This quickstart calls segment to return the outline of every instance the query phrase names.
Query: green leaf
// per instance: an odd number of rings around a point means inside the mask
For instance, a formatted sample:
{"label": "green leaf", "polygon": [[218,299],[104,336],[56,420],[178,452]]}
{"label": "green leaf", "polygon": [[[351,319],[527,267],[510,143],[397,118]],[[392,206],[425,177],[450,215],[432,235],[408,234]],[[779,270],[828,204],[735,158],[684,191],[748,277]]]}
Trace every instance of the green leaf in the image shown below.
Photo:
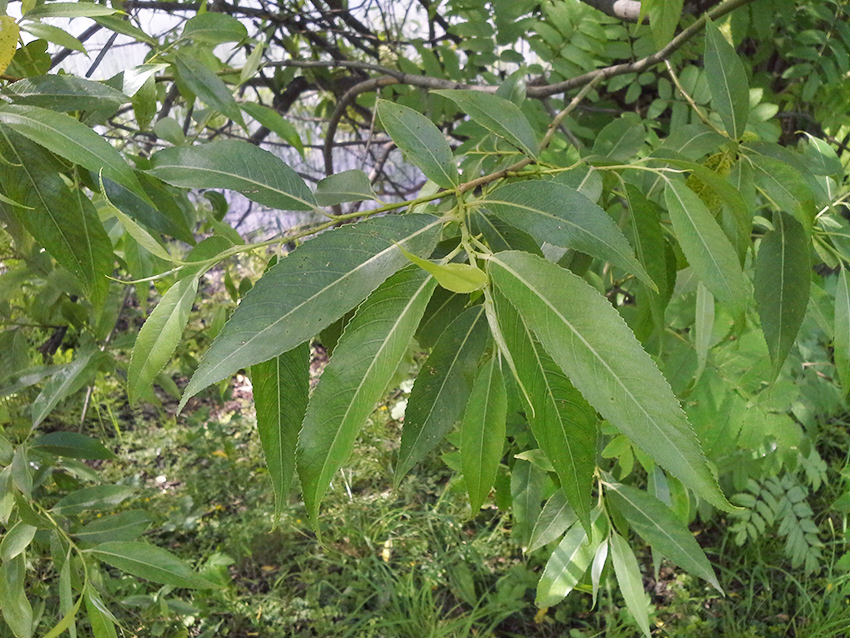
{"label": "green leaf", "polygon": [[654,288],[655,284],[634,256],[626,238],[605,211],[576,190],[552,181],[533,181],[506,185],[493,191],[480,203],[505,221],[528,233],[539,243],[545,242],[566,248],[571,248],[610,262],[615,266],[634,273],[649,286]]}
{"label": "green leaf", "polygon": [[607,538],[598,545],[591,567],[592,604],[594,608],[596,603],[601,577],[605,567],[609,550],[609,543]]}
{"label": "green leaf", "polygon": [[[112,204],[139,223],[156,232],[167,235],[193,245],[195,240],[184,215],[178,206],[172,202],[171,206],[163,205],[162,199],[152,188],[151,197],[157,200],[153,206],[125,187],[111,180],[103,178],[103,184],[105,192]],[[143,175],[141,180],[153,182],[158,181]]]}
{"label": "green leaf", "polygon": [[420,258],[400,247],[401,252],[409,260],[433,276],[442,287],[452,292],[466,294],[482,289],[487,283],[487,278],[485,273],[477,267],[470,264],[452,263],[440,264]]}
{"label": "green leaf", "polygon": [[835,297],[834,340],[834,360],[839,379],[846,395],[850,390],[850,276],[843,266],[838,274],[838,280]]}
{"label": "green leaf", "polygon": [[316,200],[319,206],[333,206],[345,202],[351,202],[372,199],[377,199],[367,175],[362,170],[354,169],[332,175],[319,181],[316,188]]}
{"label": "green leaf", "polygon": [[[20,29],[34,36],[73,51],[77,51],[87,55],[87,53],[81,41],[61,28],[38,22],[27,22],[20,25]],[[0,69],[2,69],[2,63],[0,63]]]}
{"label": "green leaf", "polygon": [[395,478],[396,486],[409,470],[437,445],[462,416],[470,395],[476,371],[487,342],[489,334],[483,307],[479,305],[468,309],[457,318],[440,337],[428,359],[423,365],[415,382],[407,406]]}
{"label": "green leaf", "polygon": [[310,349],[308,341],[267,361],[250,366],[258,431],[275,495],[275,521],[278,521],[286,503],[295,469],[295,451],[309,396],[310,360]]}
{"label": "green leaf", "polygon": [[68,75],[48,75],[22,79],[8,86],[9,96],[16,104],[34,106],[62,112],[88,110],[113,106],[116,110],[121,105],[129,102],[129,97],[118,91],[104,84]]}
{"label": "green leaf", "polygon": [[59,586],[59,611],[64,615],[59,621],[43,638],[54,638],[68,629],[70,638],[77,638],[76,629],[76,625],[74,621],[76,614],[82,601],[82,595],[77,600],[76,606],[73,601],[73,593],[71,583],[71,556],[69,551],[65,557],[60,571]]}
{"label": "green leaf", "polygon": [[627,541],[616,532],[612,532],[610,539],[610,546],[613,564],[619,587],[629,610],[643,633],[647,638],[651,638],[648,617],[646,595],[644,591],[642,577],[637,560]]}
{"label": "green leaf", "polygon": [[216,45],[227,42],[239,42],[247,37],[247,29],[239,20],[227,14],[218,12],[208,12],[197,14],[187,21],[183,28],[181,38],[190,38],[197,43]]}
{"label": "green leaf", "polygon": [[234,140],[220,140],[197,146],[182,146],[166,149],[155,153],[151,159],[152,168],[147,172],[172,185],[187,188],[223,188],[238,191],[255,202],[282,210],[312,210],[315,206],[315,199],[304,181],[288,166],[273,154],[246,142]]}
{"label": "green leaf", "polygon": [[116,506],[133,494],[135,490],[131,487],[120,485],[102,485],[79,489],[70,493],[58,501],[50,510],[54,514],[66,516],[78,514],[92,510],[100,510]]}
{"label": "green leaf", "polygon": [[88,1],[82,1],[78,2],[47,2],[34,7],[25,13],[25,18],[40,18],[55,17],[66,18],[107,16],[116,13],[118,10]]}
{"label": "green leaf", "polygon": [[566,374],[586,400],[639,447],[698,494],[720,509],[731,510],[709,469],[696,437],[669,385],[647,353],[643,350],[620,316],[607,300],[579,277],[538,257],[518,252],[506,252],[492,256],[489,263],[491,279],[499,290],[509,300],[555,362]]}
{"label": "green leaf", "polygon": [[5,562],[13,559],[24,551],[28,547],[35,535],[37,528],[19,520],[14,526],[7,530],[0,544],[0,557]]}
{"label": "green leaf", "polygon": [[582,525],[573,525],[550,557],[538,584],[535,603],[539,607],[548,607],[557,603],[570,593],[587,570],[596,552],[596,543],[588,540],[586,531]]}
{"label": "green leaf", "polygon": [[826,175],[839,176],[843,174],[844,169],[840,159],[835,151],[827,142],[804,131],[807,138],[803,147],[803,151],[809,170],[816,175]]}
{"label": "green leaf", "polygon": [[94,17],[94,21],[98,24],[110,30],[130,37],[140,42],[144,42],[155,46],[159,46],[159,41],[136,27],[128,20],[129,16],[104,15]]}
{"label": "green leaf", "polygon": [[578,521],[576,514],[569,504],[563,489],[559,489],[549,498],[535,524],[526,552],[530,553],[552,542],[558,538]]}
{"label": "green leaf", "polygon": [[0,73],[5,72],[9,64],[14,58],[18,43],[20,29],[15,19],[9,16],[4,15],[0,17]]}
{"label": "green leaf", "polygon": [[489,493],[494,481],[502,455],[505,442],[507,406],[507,396],[498,357],[494,356],[479,370],[474,382],[462,420],[460,452],[464,479],[470,499],[472,515],[478,512]]}
{"label": "green leaf", "polygon": [[796,168],[776,158],[760,154],[746,155],[753,168],[754,178],[756,187],[773,203],[773,207],[790,213],[805,229],[807,234],[811,232],[815,213],[815,209],[812,191],[805,179]]}
{"label": "green leaf", "polygon": [[697,285],[695,324],[695,346],[698,367],[694,376],[696,380],[700,378],[706,366],[709,349],[712,341],[715,316],[714,298],[701,281]]}
{"label": "green leaf", "polygon": [[689,263],[708,290],[718,299],[728,304],[736,314],[743,313],[747,307],[749,292],[735,251],[719,225],[699,197],[682,182],[668,179],[665,191],[665,199],[676,236]]}
{"label": "green leaf", "polygon": [[11,134],[0,137],[0,155],[8,161],[0,163],[0,190],[21,205],[22,210],[10,205],[12,214],[43,247],[65,268],[75,276],[96,307],[102,304],[108,292],[108,281],[105,276],[112,272],[114,259],[112,244],[97,215],[96,209],[80,189],[70,190],[55,168],[54,159],[38,146],[19,136]]}
{"label": "green leaf", "polygon": [[97,174],[102,171],[103,175],[127,187],[144,199],[149,199],[138,181],[133,171],[117,151],[103,137],[81,122],[65,114],[38,107],[7,104],[0,106],[0,123],[21,134],[54,153]]}
{"label": "green leaf", "polygon": [[536,241],[528,234],[518,229],[492,214],[486,214],[481,210],[477,210],[470,216],[471,231],[473,235],[481,234],[489,247],[493,252],[500,252],[508,250],[521,250],[542,256],[542,252]]}
{"label": "green leaf", "polygon": [[265,361],[308,340],[359,303],[389,276],[408,263],[397,247],[402,245],[415,254],[428,255],[433,249],[443,222],[430,215],[409,214],[376,218],[323,233],[302,245],[266,273],[247,294],[206,354],[186,389],[180,407],[192,396],[210,384],[221,380],[242,368]]}
{"label": "green leaf", "polygon": [[594,142],[592,153],[619,162],[627,161],[640,151],[645,141],[646,133],[644,127],[641,123],[630,118],[621,118],[608,123],[598,134]]}
{"label": "green leaf", "polygon": [[197,293],[198,276],[182,278],[170,288],[145,322],[138,334],[132,354],[127,376],[128,396],[131,405],[135,404],[139,398],[147,393],[156,377],[170,360],[181,340]]}
{"label": "green leaf", "polygon": [[451,189],[458,185],[458,171],[451,150],[444,136],[428,118],[410,108],[381,100],[377,106],[378,115],[387,132],[409,161],[421,169],[426,176],[441,187]]}
{"label": "green leaf", "polygon": [[92,631],[94,638],[117,638],[117,634],[113,620],[100,599],[99,599],[90,584],[85,593],[85,600],[87,615]]}
{"label": "green leaf", "polygon": [[606,485],[608,489],[606,495],[635,531],[639,535],[657,551],[690,573],[705,580],[722,593],[722,590],[711,566],[702,549],[686,526],[669,507],[656,498],[645,492],[623,484],[613,483]]}
{"label": "green leaf", "polygon": [[[267,128],[283,140],[293,146],[303,157],[304,155],[304,149],[302,141],[297,129],[291,123],[286,120],[275,110],[263,105],[252,102],[245,102],[240,105],[243,111],[247,113],[263,126]],[[260,48],[258,46],[255,51]]]}
{"label": "green leaf", "polygon": [[538,518],[541,511],[540,503],[542,499],[543,481],[546,474],[532,463],[524,460],[516,460],[513,465],[510,474],[510,501],[512,524],[511,537],[525,549],[535,522]]}
{"label": "green leaf", "polygon": [[185,84],[198,98],[208,106],[216,110],[245,129],[246,127],[241,111],[230,90],[218,76],[201,61],[193,57],[179,52],[176,57],[175,66],[178,75]]}
{"label": "green leaf", "polygon": [[0,569],[0,609],[6,623],[16,638],[31,638],[33,631],[33,613],[24,588],[26,577],[26,561],[23,555],[18,555],[12,560],[4,561]]}
{"label": "green leaf", "polygon": [[746,71],[734,48],[729,43],[714,22],[707,18],[706,27],[706,42],[704,58],[706,77],[711,94],[711,103],[713,108],[719,115],[728,134],[736,141],[742,137],[747,123],[749,108],[749,86]]}
{"label": "green leaf", "polygon": [[63,457],[91,460],[106,459],[112,459],[116,458],[115,454],[96,439],[79,433],[71,432],[53,432],[41,436],[31,443],[31,448]]}
{"label": "green leaf", "polygon": [[672,131],[660,148],[666,151],[672,151],[692,161],[699,160],[707,154],[715,151],[729,142],[728,138],[702,123],[693,123],[678,128]]}
{"label": "green leaf", "polygon": [[811,269],[809,257],[810,243],[801,224],[787,214],[778,211],[773,214],[774,230],[766,234],[761,242],[757,258],[754,285],[756,303],[762,327],[773,364],[775,378],[782,366],[795,341],[806,312],[809,300],[811,276]]}
{"label": "green leaf", "polygon": [[478,91],[470,90],[437,90],[431,92],[451,100],[474,121],[495,134],[503,138],[530,157],[536,157],[538,144],[533,130],[528,120],[519,107],[512,102],[499,96]]}
{"label": "green leaf", "polygon": [[519,376],[531,401],[526,413],[535,438],[555,469],[567,498],[586,531],[590,531],[591,493],[596,462],[597,417],[595,412],[536,339],[527,321],[502,294],[501,289],[495,289],[494,296],[499,324]]}
{"label": "green leaf", "polygon": [[105,189],[102,177],[99,180],[100,191],[107,208],[116,218],[125,231],[137,244],[156,257],[163,260],[168,263],[175,263],[176,261],[168,252],[157,239],[153,237],[150,233],[119,209],[110,201]]}
{"label": "green leaf", "polygon": [[333,476],[351,454],[357,435],[386,389],[406,352],[435,286],[433,279],[421,270],[409,266],[390,277],[363,302],[341,336],[312,396],[298,441],[297,464],[304,500],[312,519],[316,519],[321,500]]}
{"label": "green leaf", "polygon": [[[646,0],[649,4],[646,12],[649,18],[653,39],[656,49],[660,50],[672,40],[681,17],[684,1],[680,0]],[[640,9],[644,11],[643,2]]]}
{"label": "green leaf", "polygon": [[86,543],[100,543],[110,541],[122,541],[133,540],[145,532],[151,525],[152,521],[146,512],[135,510],[131,510],[97,519],[72,534],[80,541]]}
{"label": "green leaf", "polygon": [[144,542],[132,541],[115,541],[101,544],[85,551],[97,559],[134,576],[158,583],[180,588],[201,589],[218,588],[218,586],[195,573],[191,568],[168,551]]}
{"label": "green leaf", "polygon": [[70,363],[63,366],[51,377],[31,406],[31,411],[33,422],[33,428],[38,427],[60,401],[76,392],[90,381],[100,363],[101,359],[95,352],[91,351],[80,355]]}
{"label": "green leaf", "polygon": [[436,289],[428,305],[415,335],[416,340],[422,348],[429,349],[433,347],[442,333],[465,309],[469,300],[469,296],[451,292],[441,287]]}

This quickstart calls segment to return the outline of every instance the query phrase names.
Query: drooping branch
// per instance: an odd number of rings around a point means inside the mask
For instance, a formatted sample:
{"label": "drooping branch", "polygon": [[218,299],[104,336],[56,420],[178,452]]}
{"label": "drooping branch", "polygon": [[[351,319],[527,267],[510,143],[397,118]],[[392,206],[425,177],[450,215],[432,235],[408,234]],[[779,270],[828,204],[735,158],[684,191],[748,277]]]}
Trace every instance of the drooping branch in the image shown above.
{"label": "drooping branch", "polygon": [[637,22],[641,11],[641,2],[638,0],[580,0],[583,2],[608,15],[627,22]]}

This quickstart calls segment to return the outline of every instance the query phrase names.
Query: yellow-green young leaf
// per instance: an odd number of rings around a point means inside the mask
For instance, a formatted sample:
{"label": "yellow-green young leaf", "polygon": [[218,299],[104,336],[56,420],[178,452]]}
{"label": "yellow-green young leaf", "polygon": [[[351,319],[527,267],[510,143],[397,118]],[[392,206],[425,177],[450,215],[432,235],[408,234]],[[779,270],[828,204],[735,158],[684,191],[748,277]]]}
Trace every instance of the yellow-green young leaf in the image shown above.
{"label": "yellow-green young leaf", "polygon": [[150,201],[131,168],[123,159],[116,149],[100,135],[90,128],[76,119],[65,114],[34,106],[28,106],[5,104],[0,107],[0,123],[7,125],[11,129],[44,147],[56,154],[97,174],[102,171],[103,175],[129,188],[146,201]]}
{"label": "yellow-green young leaf", "polygon": [[180,146],[159,151],[152,156],[150,174],[172,185],[187,188],[222,188],[238,191],[250,199],[266,206],[283,210],[312,210],[315,206],[315,199],[312,193],[297,173],[276,156],[247,142],[232,140],[220,140],[197,146]]}
{"label": "yellow-green young leaf", "polygon": [[131,358],[127,379],[129,400],[131,405],[147,392],[156,377],[169,361],[181,339],[197,292],[198,276],[192,276],[181,279],[170,288],[145,322],[137,337]]}
{"label": "yellow-green young leaf", "polygon": [[711,94],[711,103],[713,108],[719,115],[729,136],[737,140],[743,135],[747,122],[749,111],[749,86],[746,72],[742,63],[735,50],[711,19],[707,19],[706,28],[706,39],[704,59],[707,80]]}
{"label": "yellow-green young leaf", "polygon": [[117,634],[114,623],[105,606],[92,589],[88,588],[85,594],[85,600],[87,616],[91,627],[94,638],[117,638]]}
{"label": "yellow-green young leaf", "polygon": [[59,17],[64,18],[87,17],[96,17],[112,15],[119,10],[100,5],[93,2],[49,2],[34,7],[25,13],[26,18],[34,18]]}
{"label": "yellow-green young leaf", "polygon": [[343,332],[311,398],[298,440],[297,463],[304,501],[311,516],[315,521],[322,498],[333,476],[349,457],[359,431],[386,390],[406,352],[435,286],[433,279],[426,273],[411,266],[390,277],[365,300]]}
{"label": "yellow-green young leaf", "polygon": [[565,248],[571,248],[609,262],[618,267],[635,274],[652,289],[655,284],[635,257],[624,235],[605,211],[576,190],[554,181],[529,181],[506,185],[493,191],[480,203],[506,222],[529,234],[539,243],[547,242]]}
{"label": "yellow-green young leaf", "polygon": [[449,190],[459,184],[458,170],[450,147],[444,136],[428,118],[410,108],[381,100],[377,106],[378,115],[386,131],[409,161],[422,170],[424,175],[440,186]]}
{"label": "yellow-green young leaf", "polygon": [[396,486],[407,472],[442,440],[461,417],[467,404],[479,362],[486,346],[489,334],[484,309],[479,305],[468,309],[457,318],[440,337],[427,360],[423,365],[416,380],[407,405],[395,479]]}
{"label": "yellow-green young leaf", "polygon": [[778,373],[793,345],[805,315],[809,300],[811,278],[809,253],[810,243],[801,224],[785,213],[778,211],[773,214],[774,230],[766,234],[761,242],[757,258],[754,285],[756,303],[762,327],[773,364],[775,377]]}
{"label": "yellow-green young leaf", "polygon": [[841,384],[845,393],[850,393],[850,277],[843,266],[838,274],[838,283],[836,288],[834,330],[834,354],[835,364]]}
{"label": "yellow-green young leaf", "polygon": [[210,69],[203,62],[189,55],[178,53],[176,58],[175,67],[180,78],[190,90],[208,106],[216,110],[246,129],[245,123],[240,108],[226,84]]}
{"label": "yellow-green young leaf", "polygon": [[84,552],[100,561],[134,576],[158,583],[182,588],[199,589],[218,588],[218,586],[194,572],[188,565],[166,550],[147,543],[135,541],[114,541],[100,544]]}
{"label": "yellow-green young leaf", "polygon": [[14,56],[18,42],[19,28],[17,23],[14,18],[5,15],[0,17],[0,73],[4,72]]}
{"label": "yellow-green young leaf", "polygon": [[437,264],[428,260],[422,259],[412,254],[400,247],[401,252],[413,263],[432,275],[443,288],[456,293],[471,293],[484,287],[487,283],[487,276],[483,271],[473,265],[453,263],[443,264]]}
{"label": "yellow-green young leaf", "polygon": [[221,380],[243,368],[266,361],[307,341],[357,305],[386,279],[409,262],[397,247],[404,246],[414,254],[431,254],[442,225],[439,219],[425,213],[376,218],[323,233],[299,247],[267,272],[246,295],[204,357],[186,389],[180,407],[192,396],[210,384]]}
{"label": "yellow-green young leaf", "polygon": [[4,619],[16,638],[31,638],[33,631],[33,613],[24,588],[26,576],[26,562],[23,555],[18,555],[12,560],[4,561],[0,569],[0,608]]}
{"label": "yellow-green young leaf", "polygon": [[682,182],[668,179],[665,191],[665,199],[676,236],[688,262],[709,291],[719,300],[729,305],[735,314],[741,314],[746,310],[749,293],[735,250],[710,212],[700,198]]}
{"label": "yellow-green young leaf", "polygon": [[598,539],[588,539],[586,531],[582,525],[573,525],[550,557],[538,584],[535,602],[538,607],[548,607],[557,603],[569,594],[588,569],[595,554]]}
{"label": "yellow-green young leaf", "polygon": [[309,396],[309,366],[310,352],[309,343],[306,342],[268,361],[251,366],[251,375],[258,430],[267,466],[275,495],[275,520],[277,523],[286,503],[295,469],[295,451]]}
{"label": "yellow-green young leaf", "polygon": [[570,506],[564,493],[563,489],[559,489],[549,498],[535,524],[531,536],[526,552],[530,553],[556,540],[568,529],[578,521],[578,517]]}
{"label": "yellow-green young leaf", "polygon": [[627,541],[616,532],[612,532],[610,539],[610,545],[613,565],[619,586],[627,607],[643,633],[647,638],[651,638],[647,607],[647,598],[643,588],[643,581],[637,560]]}
{"label": "yellow-green young leaf", "polygon": [[501,289],[497,288],[493,292],[499,325],[519,376],[527,392],[530,403],[527,416],[535,438],[557,473],[569,502],[586,531],[590,530],[591,494],[596,463],[597,414],[540,344],[523,315],[505,298]]}
{"label": "yellow-green young leaf", "polygon": [[593,407],[644,451],[698,494],[720,509],[734,509],[725,498],[708,466],[696,436],[666,380],[617,312],[606,299],[579,277],[543,259],[519,251],[494,254],[488,262],[492,282],[515,308],[554,361]]}
{"label": "yellow-green young leaf", "polygon": [[607,489],[606,496],[617,510],[640,536],[655,550],[690,573],[704,579],[722,593],[722,589],[706,556],[687,527],[668,506],[646,492],[618,483],[606,484]]}
{"label": "yellow-green young leaf", "polygon": [[496,475],[504,446],[506,430],[507,400],[506,392],[498,357],[494,356],[480,369],[474,382],[462,421],[460,452],[464,479],[470,499],[472,516],[478,511],[489,493]]}
{"label": "yellow-green young leaf", "polygon": [[537,141],[533,130],[528,120],[519,107],[512,102],[502,97],[495,95],[472,90],[437,90],[431,92],[452,100],[466,114],[483,127],[503,138],[529,156],[536,157],[537,153]]}

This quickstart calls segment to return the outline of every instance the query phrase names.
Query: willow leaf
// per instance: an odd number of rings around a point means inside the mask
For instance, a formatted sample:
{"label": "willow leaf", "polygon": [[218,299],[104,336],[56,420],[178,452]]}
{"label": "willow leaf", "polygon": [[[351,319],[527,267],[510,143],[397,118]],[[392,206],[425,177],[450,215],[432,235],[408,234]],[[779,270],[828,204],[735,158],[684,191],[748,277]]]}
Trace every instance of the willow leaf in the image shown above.
{"label": "willow leaf", "polygon": [[850,393],[850,276],[845,268],[842,268],[838,274],[838,283],[836,288],[835,301],[834,336],[834,358],[838,376],[845,393]]}
{"label": "willow leaf", "polygon": [[705,66],[706,76],[711,94],[711,103],[713,108],[719,114],[728,134],[734,139],[740,139],[744,133],[749,113],[749,86],[746,72],[742,63],[735,50],[715,24],[709,19],[706,24]]}
{"label": "willow leaf", "polygon": [[646,595],[644,591],[642,577],[637,560],[627,541],[621,536],[615,532],[610,536],[610,546],[613,564],[619,587],[628,608],[646,638],[651,638],[646,601]]}

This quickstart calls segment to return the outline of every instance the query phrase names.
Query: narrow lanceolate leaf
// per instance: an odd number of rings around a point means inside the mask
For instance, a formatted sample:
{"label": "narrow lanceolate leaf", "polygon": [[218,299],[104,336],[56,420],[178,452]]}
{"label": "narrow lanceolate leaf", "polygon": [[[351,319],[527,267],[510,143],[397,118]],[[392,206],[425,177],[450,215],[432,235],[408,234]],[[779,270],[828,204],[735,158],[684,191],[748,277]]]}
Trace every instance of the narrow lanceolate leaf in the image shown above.
{"label": "narrow lanceolate leaf", "polygon": [[360,430],[384,393],[407,350],[435,286],[435,281],[425,272],[413,267],[408,267],[389,278],[370,295],[357,311],[338,342],[311,399],[298,440],[297,465],[304,500],[311,517],[315,520],[322,499],[334,474],[347,461]]}
{"label": "narrow lanceolate leaf", "polygon": [[321,206],[331,206],[346,202],[362,201],[368,199],[377,199],[368,177],[364,171],[355,169],[346,171],[329,176],[319,181],[316,188],[316,201]]}
{"label": "narrow lanceolate leaf", "polygon": [[626,185],[633,227],[633,240],[636,256],[656,285],[657,290],[647,289],[648,303],[656,325],[659,331],[664,324],[664,311],[673,291],[672,282],[668,281],[667,250],[660,219],[660,207],[645,197],[641,191],[631,184]]}
{"label": "narrow lanceolate leaf", "polygon": [[746,155],[753,169],[755,185],[775,207],[791,214],[800,222],[807,233],[811,232],[815,214],[814,199],[811,188],[797,168],[771,156],[759,154]]}
{"label": "narrow lanceolate leaf", "polygon": [[591,494],[596,455],[596,413],[569,380],[536,339],[527,321],[503,295],[499,288],[494,293],[499,324],[516,368],[531,401],[527,414],[535,438],[555,469],[568,500],[586,531],[590,529]]}
{"label": "narrow lanceolate leaf", "polygon": [[567,533],[548,561],[543,574],[538,584],[535,602],[539,607],[548,607],[557,603],[569,594],[588,569],[596,551],[596,545],[589,539],[583,525],[574,525]]}
{"label": "narrow lanceolate leaf", "polygon": [[579,277],[540,258],[520,252],[504,252],[489,258],[491,279],[500,292],[512,303],[544,348],[590,404],[663,467],[679,478],[699,495],[721,509],[733,509],[720,490],[700,448],[698,440],[668,383],[610,303]]}
{"label": "narrow lanceolate leaf", "polygon": [[610,546],[613,564],[619,587],[628,608],[646,638],[651,638],[648,616],[646,597],[643,587],[642,577],[637,560],[627,541],[614,531],[610,538]]}
{"label": "narrow lanceolate leaf", "polygon": [[623,484],[616,483],[605,485],[609,489],[606,494],[618,511],[629,523],[638,534],[657,551],[690,573],[704,579],[721,592],[722,590],[711,566],[703,551],[686,526],[669,507],[656,498],[645,492]]}
{"label": "narrow lanceolate leaf", "polygon": [[182,337],[183,332],[186,326],[197,291],[199,277],[187,277],[175,283],[166,293],[141,328],[135,343],[128,371],[128,394],[131,405],[147,392],[154,380],[171,358]]}
{"label": "narrow lanceolate leaf", "polygon": [[794,342],[805,315],[809,299],[811,276],[809,254],[810,243],[801,224],[785,213],[778,211],[773,214],[774,230],[766,234],[761,242],[757,258],[754,284],[757,307],[768,348],[774,367],[774,376],[779,372]]}
{"label": "narrow lanceolate leaf", "polygon": [[115,454],[96,439],[76,432],[61,432],[57,431],[43,435],[34,440],[31,445],[34,449],[63,457],[93,460],[116,458]]}
{"label": "narrow lanceolate leaf", "polygon": [[116,541],[99,544],[85,552],[98,560],[137,577],[163,584],[181,588],[201,589],[216,588],[215,584],[197,574],[185,563],[166,550],[147,543],[136,541]]}
{"label": "narrow lanceolate leaf", "polygon": [[218,111],[238,124],[244,129],[245,125],[240,109],[228,87],[216,74],[201,61],[191,56],[178,53],[175,64],[178,75],[188,88],[203,102],[208,106]]}
{"label": "narrow lanceolate leaf", "polygon": [[531,552],[552,542],[561,536],[564,532],[578,521],[578,517],[570,506],[563,490],[559,489],[549,498],[536,522],[526,551]]}
{"label": "narrow lanceolate leaf", "polygon": [[576,190],[553,181],[531,181],[506,185],[491,192],[481,204],[508,223],[530,234],[535,240],[577,250],[609,262],[618,267],[635,274],[650,287],[655,287],[654,283],[641,265],[635,258],[625,237],[607,213]]}
{"label": "narrow lanceolate leaf", "polygon": [[681,17],[684,2],[681,0],[653,0],[649,5],[647,10],[654,43],[657,49],[661,49],[668,44],[673,37]]}
{"label": "narrow lanceolate leaf", "polygon": [[94,304],[98,306],[105,300],[108,290],[107,274],[111,273],[114,260],[112,244],[91,202],[79,189],[72,191],[54,168],[55,159],[38,146],[20,136],[10,133],[0,137],[0,155],[8,161],[0,163],[0,192],[21,206],[0,203],[0,208],[8,208],[34,238],[65,268],[75,275]]}
{"label": "narrow lanceolate leaf", "polygon": [[608,539],[604,539],[598,547],[591,566],[592,605],[595,606],[602,574],[607,560],[609,549],[609,544]]}
{"label": "narrow lanceolate leaf", "polygon": [[78,514],[92,510],[100,510],[114,507],[132,495],[134,491],[132,487],[120,485],[98,485],[77,490],[60,499],[51,509],[52,513],[67,516]]}
{"label": "narrow lanceolate leaf", "polygon": [[152,168],[147,172],[172,185],[187,188],[223,188],[237,191],[254,201],[269,207],[284,210],[312,210],[316,204],[314,197],[305,183],[288,165],[271,153],[249,143],[235,140],[220,140],[201,145],[173,147],[154,154],[151,159]]}
{"label": "narrow lanceolate leaf", "polygon": [[403,254],[413,263],[432,275],[442,287],[452,292],[466,294],[482,289],[487,284],[487,278],[485,273],[474,265],[458,263],[450,263],[442,264],[419,258],[400,247]]}
{"label": "narrow lanceolate leaf", "polygon": [[846,269],[842,268],[838,274],[838,283],[836,288],[834,330],[834,356],[835,364],[842,387],[846,393],[850,392],[850,277]]}
{"label": "narrow lanceolate leaf", "polygon": [[68,75],[45,75],[22,79],[12,84],[8,88],[10,98],[17,104],[43,107],[55,111],[79,111],[112,106],[116,109],[121,105],[129,102],[130,98],[119,91],[102,83],[83,79]]}
{"label": "narrow lanceolate leaf", "polygon": [[478,511],[489,493],[496,475],[504,446],[506,430],[507,396],[498,357],[494,356],[479,371],[472,388],[462,422],[460,447],[463,475],[469,496],[473,515]]}
{"label": "narrow lanceolate leaf", "polygon": [[610,123],[601,130],[594,141],[593,154],[602,156],[614,161],[624,162],[628,160],[638,152],[644,144],[646,135],[643,125],[638,121],[627,118],[621,118]]}
{"label": "narrow lanceolate leaf", "polygon": [[698,282],[696,300],[695,331],[695,346],[697,357],[697,371],[694,376],[698,380],[705,368],[712,337],[715,317],[715,311],[714,298],[702,282]]}
{"label": "narrow lanceolate leaf", "polygon": [[133,540],[145,532],[153,522],[146,513],[138,510],[131,510],[97,519],[73,534],[78,540],[87,543],[100,543],[110,541],[118,541]]}
{"label": "narrow lanceolate leaf", "polygon": [[71,362],[61,367],[45,385],[40,393],[31,406],[31,411],[33,422],[33,427],[37,427],[49,415],[59,402],[80,389],[93,377],[101,359],[92,351],[79,356]]}
{"label": "narrow lanceolate leaf", "polygon": [[25,591],[26,569],[26,561],[23,555],[18,555],[12,560],[4,561],[0,569],[0,609],[6,623],[16,638],[30,638],[33,634],[33,612]]}
{"label": "narrow lanceolate leaf", "polygon": [[519,108],[512,102],[496,95],[470,90],[438,90],[432,92],[452,100],[465,113],[480,125],[506,140],[531,157],[535,157],[537,153],[537,142],[532,128],[526,117]]}
{"label": "narrow lanceolate leaf", "polygon": [[668,180],[665,192],[665,199],[676,236],[689,263],[709,291],[718,299],[730,305],[734,312],[740,314],[746,309],[749,292],[735,250],[710,212],[698,196],[683,183],[675,180]]}
{"label": "narrow lanceolate leaf", "polygon": [[421,169],[426,176],[441,187],[450,189],[458,185],[458,172],[451,149],[444,136],[428,118],[410,108],[385,101],[378,101],[377,111],[384,128],[409,161]]}
{"label": "narrow lanceolate leaf", "polygon": [[96,595],[91,588],[90,583],[85,594],[85,601],[87,616],[94,638],[117,638],[117,634],[114,623],[102,602]]}
{"label": "narrow lanceolate leaf", "polygon": [[290,350],[265,362],[251,366],[251,375],[258,430],[266,462],[275,495],[275,521],[279,520],[287,499],[295,469],[295,449],[309,398],[310,362],[310,349],[308,341]]}
{"label": "narrow lanceolate leaf", "polygon": [[747,76],[743,64],[732,46],[726,39],[718,27],[709,19],[706,25],[706,41],[704,61],[708,83],[711,94],[711,103],[714,110],[719,114],[728,134],[734,139],[740,139],[744,132],[747,122],[749,110],[749,88]]}
{"label": "narrow lanceolate leaf", "polygon": [[0,73],[4,72],[14,56],[18,43],[19,27],[15,19],[9,16],[0,16]]}
{"label": "narrow lanceolate leaf", "polygon": [[484,309],[480,305],[468,309],[457,318],[440,337],[428,359],[420,370],[407,405],[395,480],[397,484],[410,469],[438,444],[461,417],[468,401],[477,368],[489,336]]}
{"label": "narrow lanceolate leaf", "polygon": [[358,304],[393,273],[409,263],[399,250],[399,245],[420,256],[431,254],[442,223],[433,216],[420,214],[376,218],[324,233],[302,245],[266,273],[244,298],[205,356],[185,391],[181,408],[190,397],[209,385],[225,378],[242,368],[265,361],[305,342]]}
{"label": "narrow lanceolate leaf", "polygon": [[148,199],[133,171],[117,151],[106,140],[93,130],[76,119],[65,114],[38,107],[6,104],[0,107],[0,123],[21,134],[54,153],[97,174],[102,171],[103,175],[129,188],[146,200]]}

